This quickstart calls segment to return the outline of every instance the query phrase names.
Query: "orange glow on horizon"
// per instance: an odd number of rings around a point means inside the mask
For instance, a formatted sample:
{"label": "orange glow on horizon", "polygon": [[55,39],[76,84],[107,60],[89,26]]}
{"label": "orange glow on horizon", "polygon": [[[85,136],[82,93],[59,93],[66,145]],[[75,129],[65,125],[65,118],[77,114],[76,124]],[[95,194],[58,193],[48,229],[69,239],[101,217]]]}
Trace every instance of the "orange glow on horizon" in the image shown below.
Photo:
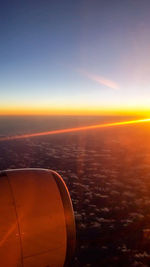
{"label": "orange glow on horizon", "polygon": [[59,104],[54,103],[54,105],[47,106],[49,105],[41,106],[37,105],[37,106],[30,105],[26,106],[12,106],[10,105],[6,107],[7,106],[1,106],[0,109],[0,116],[87,116],[132,116],[145,117],[149,117],[150,115],[150,108],[147,106],[134,107],[128,106],[99,106],[101,107],[94,105],[86,106],[82,103],[78,104],[79,105],[65,103],[61,105]]}
{"label": "orange glow on horizon", "polygon": [[95,125],[79,127],[56,130],[41,132],[29,134],[19,135],[14,136],[2,137],[1,136],[0,141],[8,141],[12,140],[23,139],[40,136],[52,135],[66,133],[81,131],[94,129],[103,128],[118,126],[134,124],[137,124],[146,122],[150,122],[150,118],[145,118],[147,119],[142,119],[127,121],[120,122],[108,123]]}

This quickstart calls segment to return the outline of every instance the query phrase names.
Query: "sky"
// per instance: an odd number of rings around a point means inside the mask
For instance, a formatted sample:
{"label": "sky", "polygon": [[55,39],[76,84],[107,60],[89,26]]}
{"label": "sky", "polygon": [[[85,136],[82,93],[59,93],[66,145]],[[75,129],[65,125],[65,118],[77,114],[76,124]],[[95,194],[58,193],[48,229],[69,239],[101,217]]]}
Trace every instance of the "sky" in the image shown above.
{"label": "sky", "polygon": [[144,112],[150,114],[150,0],[128,0],[124,1],[116,0],[78,0],[72,1],[68,0],[32,0],[20,1],[14,0],[10,0],[0,1],[0,114],[56,114],[114,114],[131,113],[135,112],[140,113]]}

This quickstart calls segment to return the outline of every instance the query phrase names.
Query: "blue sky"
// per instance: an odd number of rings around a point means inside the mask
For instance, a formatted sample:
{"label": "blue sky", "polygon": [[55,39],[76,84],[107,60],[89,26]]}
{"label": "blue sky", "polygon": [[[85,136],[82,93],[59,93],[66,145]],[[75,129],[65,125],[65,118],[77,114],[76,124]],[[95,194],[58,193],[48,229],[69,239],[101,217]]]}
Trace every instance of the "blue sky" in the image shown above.
{"label": "blue sky", "polygon": [[1,38],[0,47],[0,110],[9,110],[25,108],[30,110],[32,108],[44,110],[72,108],[77,109],[87,109],[92,111],[95,107],[98,110],[104,109],[109,110],[113,107],[134,108],[149,107],[150,103],[150,57],[149,53],[150,41],[150,4],[149,0],[106,1],[94,0],[58,1],[54,0],[6,1],[0,3],[0,34]]}

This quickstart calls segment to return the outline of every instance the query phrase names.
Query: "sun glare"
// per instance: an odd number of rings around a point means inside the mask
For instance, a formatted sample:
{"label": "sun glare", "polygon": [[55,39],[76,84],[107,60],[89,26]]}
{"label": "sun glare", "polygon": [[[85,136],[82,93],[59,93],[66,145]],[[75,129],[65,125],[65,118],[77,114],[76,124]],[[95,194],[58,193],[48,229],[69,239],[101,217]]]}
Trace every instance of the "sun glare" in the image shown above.
{"label": "sun glare", "polygon": [[57,130],[48,131],[35,133],[30,134],[18,135],[14,136],[2,137],[1,136],[0,141],[5,141],[21,139],[29,138],[34,137],[50,135],[60,134],[74,132],[89,130],[101,128],[113,127],[118,126],[128,125],[135,124],[150,122],[150,118],[146,118],[144,119],[133,120],[127,121],[118,122],[108,123],[100,124],[87,126],[71,128],[69,128]]}

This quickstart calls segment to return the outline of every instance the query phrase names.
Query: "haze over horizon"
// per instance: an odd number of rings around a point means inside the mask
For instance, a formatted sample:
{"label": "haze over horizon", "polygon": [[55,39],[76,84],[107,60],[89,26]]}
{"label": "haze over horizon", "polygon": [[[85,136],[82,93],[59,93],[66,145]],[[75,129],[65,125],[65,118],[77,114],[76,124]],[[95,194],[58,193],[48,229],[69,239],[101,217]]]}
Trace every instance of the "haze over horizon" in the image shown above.
{"label": "haze over horizon", "polygon": [[1,59],[0,64],[0,115],[86,115],[130,115],[128,114],[146,115],[150,114],[150,59],[149,55],[150,35],[150,3],[148,0],[106,1],[90,0],[62,1],[56,0],[48,1],[44,0],[20,1],[14,0],[13,2],[8,0],[1,3],[0,14],[0,32],[1,36],[0,55]]}

